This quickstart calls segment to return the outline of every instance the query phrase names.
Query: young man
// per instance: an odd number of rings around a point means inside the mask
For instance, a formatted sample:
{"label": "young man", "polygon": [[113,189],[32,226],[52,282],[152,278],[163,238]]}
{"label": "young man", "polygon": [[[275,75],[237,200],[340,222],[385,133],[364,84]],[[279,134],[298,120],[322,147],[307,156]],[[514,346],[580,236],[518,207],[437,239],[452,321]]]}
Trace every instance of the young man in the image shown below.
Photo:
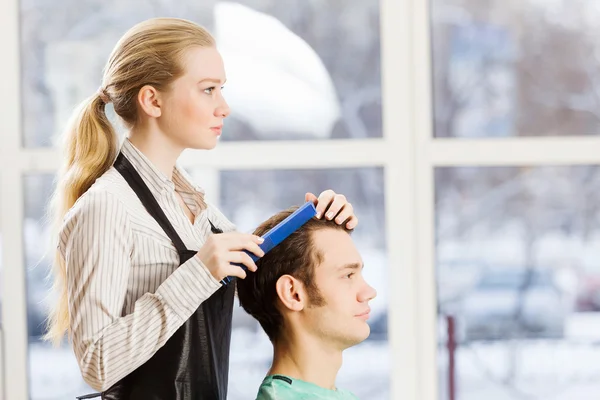
{"label": "young man", "polygon": [[[350,231],[332,221],[313,218],[257,262],[258,271],[248,274],[246,279],[237,281],[238,296],[242,307],[259,322],[273,344],[274,354],[272,366],[261,385],[257,396],[258,400],[325,399],[358,399],[352,393],[336,388],[335,383],[337,374],[342,363],[342,351],[366,339],[371,331],[367,323],[370,310],[368,302],[376,296],[376,291],[366,283],[362,274],[363,262],[350,236]],[[295,208],[277,214],[262,224],[253,234],[261,236],[292,213]]]}

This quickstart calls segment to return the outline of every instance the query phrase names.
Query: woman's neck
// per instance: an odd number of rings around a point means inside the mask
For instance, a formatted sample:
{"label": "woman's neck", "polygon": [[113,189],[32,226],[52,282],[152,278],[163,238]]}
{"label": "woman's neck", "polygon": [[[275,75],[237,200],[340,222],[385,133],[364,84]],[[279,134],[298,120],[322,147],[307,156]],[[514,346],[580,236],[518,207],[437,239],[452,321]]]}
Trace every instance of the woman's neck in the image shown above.
{"label": "woman's neck", "polygon": [[161,135],[150,132],[132,130],[129,132],[128,139],[139,151],[143,153],[146,158],[169,179],[171,180],[175,164],[183,149],[175,146]]}

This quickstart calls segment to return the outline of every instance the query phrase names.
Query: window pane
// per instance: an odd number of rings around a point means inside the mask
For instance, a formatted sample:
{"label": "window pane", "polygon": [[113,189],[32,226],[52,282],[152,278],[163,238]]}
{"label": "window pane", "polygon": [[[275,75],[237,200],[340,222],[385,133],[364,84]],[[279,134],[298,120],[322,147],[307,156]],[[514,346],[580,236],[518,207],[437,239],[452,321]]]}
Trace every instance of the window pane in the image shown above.
{"label": "window pane", "polygon": [[594,135],[600,132],[600,114],[598,110],[598,89],[600,73],[596,55],[600,49],[596,38],[600,25],[600,3],[586,0],[524,1],[432,0],[432,28],[435,137],[485,137],[559,135]]}
{"label": "window pane", "polygon": [[[454,356],[456,400],[494,399],[498,400],[529,399],[558,400],[595,398],[600,389],[600,349],[597,344],[600,337],[600,231],[597,226],[600,215],[600,170],[595,166],[584,167],[440,168],[436,170],[436,220],[439,323],[439,359],[440,400],[449,399],[451,361]],[[455,322],[454,334],[449,334],[449,317]],[[448,351],[452,342],[458,343],[455,351]]]}
{"label": "window pane", "polygon": [[375,0],[317,1],[291,0],[284,3],[247,0],[235,3],[214,0],[174,2],[130,1],[119,5],[117,14],[113,3],[65,0],[49,3],[41,0],[21,1],[21,26],[24,147],[52,146],[53,136],[62,130],[74,106],[95,92],[101,83],[103,67],[113,46],[121,35],[133,24],[152,16],[172,16],[190,19],[205,26],[214,34],[225,61],[228,79],[225,95],[232,109],[224,131],[223,140],[239,140],[320,139],[381,137],[379,3]]}
{"label": "window pane", "polygon": [[24,177],[25,203],[24,215],[25,249],[25,258],[27,270],[27,307],[29,354],[28,353],[30,396],[31,400],[72,399],[76,396],[94,392],[83,380],[71,347],[65,342],[60,348],[55,348],[40,339],[45,332],[45,321],[50,302],[48,296],[51,291],[51,280],[47,280],[53,258],[52,250],[54,249],[50,242],[49,232],[50,226],[46,217],[46,208],[53,189],[53,174],[31,174]]}
{"label": "window pane", "polygon": [[[302,171],[234,171],[221,173],[222,197],[222,211],[238,224],[240,230],[249,231],[273,213],[303,201],[306,190],[317,194],[329,187],[348,196],[360,217],[360,224],[353,237],[365,261],[367,281],[378,290],[378,297],[372,302],[371,335],[367,341],[346,352],[338,383],[342,387],[352,390],[362,399],[384,399],[389,397],[389,350],[387,342],[387,299],[385,279],[386,262],[385,236],[381,234],[385,229],[382,169],[357,169]],[[93,392],[83,381],[71,348],[65,343],[60,349],[55,349],[40,340],[48,301],[46,297],[50,290],[50,282],[45,279],[49,271],[51,258],[45,251],[52,247],[39,245],[49,243],[49,228],[44,212],[53,187],[52,175],[32,175],[25,176],[25,237],[27,273],[30,391],[32,400],[60,399]],[[240,308],[236,307],[232,345],[231,376],[236,376],[230,382],[230,399],[245,399],[248,393],[257,390],[271,358],[271,346],[259,326]],[[248,342],[257,344],[251,352],[246,350]]]}
{"label": "window pane", "polygon": [[[252,171],[230,171],[221,173],[221,209],[238,227],[239,231],[250,232],[263,221],[275,213],[294,205],[302,204],[307,190],[317,195],[322,191],[329,188],[346,195],[353,205],[360,220],[359,225],[353,234],[353,238],[364,260],[366,280],[378,291],[378,296],[371,302],[372,314],[370,321],[371,336],[363,343],[345,352],[343,365],[338,376],[338,386],[352,391],[361,399],[383,400],[389,398],[389,381],[390,362],[387,332],[387,314],[388,306],[386,274],[387,267],[384,206],[383,171],[378,168],[353,169]],[[237,377],[230,380],[229,399],[246,399],[256,391],[269,368],[272,358],[272,347],[261,327],[239,307],[235,307],[234,330],[232,342],[230,376]]]}

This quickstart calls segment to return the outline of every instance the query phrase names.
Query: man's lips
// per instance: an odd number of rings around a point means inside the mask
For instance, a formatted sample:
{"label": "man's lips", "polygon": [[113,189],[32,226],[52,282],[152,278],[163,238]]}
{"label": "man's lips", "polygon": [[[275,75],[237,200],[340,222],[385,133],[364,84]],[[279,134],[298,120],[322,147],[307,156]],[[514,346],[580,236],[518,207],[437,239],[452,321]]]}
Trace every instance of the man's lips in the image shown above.
{"label": "man's lips", "polygon": [[362,319],[368,319],[370,315],[370,308],[357,315],[355,316]]}

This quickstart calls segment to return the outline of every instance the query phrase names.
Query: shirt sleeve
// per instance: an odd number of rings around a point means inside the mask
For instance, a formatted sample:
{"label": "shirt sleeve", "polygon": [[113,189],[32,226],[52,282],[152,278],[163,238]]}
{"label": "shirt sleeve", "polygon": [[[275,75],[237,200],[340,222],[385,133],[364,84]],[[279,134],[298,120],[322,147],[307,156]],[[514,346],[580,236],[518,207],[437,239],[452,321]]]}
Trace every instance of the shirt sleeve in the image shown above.
{"label": "shirt sleeve", "polygon": [[174,271],[158,288],[155,293],[146,293],[135,302],[134,311],[126,316],[122,314],[134,246],[130,222],[125,208],[116,195],[109,193],[86,193],[67,216],[60,234],[59,249],[64,259],[66,268],[71,331],[74,351],[84,379],[94,390],[105,391],[152,357],[205,300],[220,288],[220,284],[209,272],[198,257],[193,257]]}

